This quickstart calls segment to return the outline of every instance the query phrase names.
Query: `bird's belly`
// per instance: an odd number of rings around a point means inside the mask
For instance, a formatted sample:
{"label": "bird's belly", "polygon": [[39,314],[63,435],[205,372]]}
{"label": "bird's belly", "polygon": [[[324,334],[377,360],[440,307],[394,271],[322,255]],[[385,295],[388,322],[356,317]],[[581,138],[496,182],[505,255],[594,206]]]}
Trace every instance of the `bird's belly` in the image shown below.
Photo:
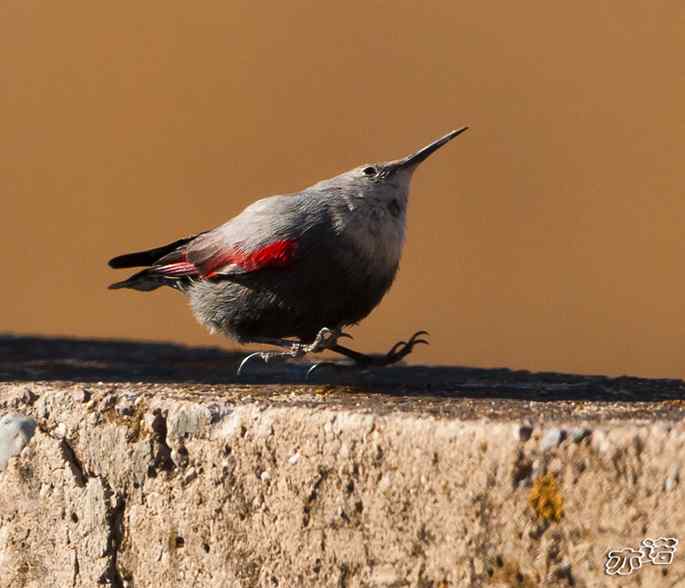
{"label": "bird's belly", "polygon": [[363,279],[347,282],[339,286],[336,290],[337,303],[322,301],[322,316],[329,317],[325,326],[333,327],[353,324],[357,323],[369,315],[380,302],[392,283],[394,275],[392,276],[367,276]]}
{"label": "bird's belly", "polygon": [[195,317],[213,332],[218,331],[243,342],[258,338],[278,338],[295,337],[305,341],[312,340],[323,326],[331,328],[356,323],[366,317],[378,304],[392,283],[397,267],[390,272],[374,273],[369,271],[350,272],[331,262],[327,267],[318,267],[318,271],[303,267],[299,271],[271,270],[237,276],[225,281],[196,283],[189,291],[191,306]]}

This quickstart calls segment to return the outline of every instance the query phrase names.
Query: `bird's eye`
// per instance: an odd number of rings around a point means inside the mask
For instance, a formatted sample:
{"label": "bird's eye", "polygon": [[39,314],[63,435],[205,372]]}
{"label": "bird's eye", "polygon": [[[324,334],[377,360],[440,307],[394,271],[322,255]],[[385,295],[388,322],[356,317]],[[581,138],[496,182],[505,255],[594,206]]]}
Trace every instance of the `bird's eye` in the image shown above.
{"label": "bird's eye", "polygon": [[367,176],[373,176],[377,175],[377,170],[374,166],[370,166],[363,169],[362,172],[363,173]]}

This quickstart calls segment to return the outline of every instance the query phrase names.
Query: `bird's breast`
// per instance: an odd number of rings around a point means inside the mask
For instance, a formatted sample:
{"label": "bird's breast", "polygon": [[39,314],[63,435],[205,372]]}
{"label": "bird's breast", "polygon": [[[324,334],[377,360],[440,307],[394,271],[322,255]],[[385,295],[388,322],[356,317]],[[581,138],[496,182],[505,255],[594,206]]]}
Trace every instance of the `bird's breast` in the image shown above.
{"label": "bird's breast", "polygon": [[345,213],[340,215],[336,222],[338,230],[343,237],[351,242],[356,253],[362,256],[367,263],[373,266],[378,266],[378,270],[386,270],[397,266],[400,259],[405,233],[405,212],[397,202],[371,201],[360,199],[355,199],[348,203]]}

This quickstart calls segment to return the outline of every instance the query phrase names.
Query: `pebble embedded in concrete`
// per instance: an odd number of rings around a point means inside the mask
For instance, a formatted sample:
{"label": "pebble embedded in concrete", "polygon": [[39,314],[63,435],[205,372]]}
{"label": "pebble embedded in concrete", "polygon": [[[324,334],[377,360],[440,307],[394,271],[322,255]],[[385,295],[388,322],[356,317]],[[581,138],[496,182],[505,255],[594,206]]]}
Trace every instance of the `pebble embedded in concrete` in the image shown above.
{"label": "pebble embedded in concrete", "polygon": [[73,392],[72,396],[75,402],[82,403],[88,402],[91,398],[91,393],[87,388],[81,388]]}
{"label": "pebble embedded in concrete", "polygon": [[4,471],[10,458],[18,455],[29,442],[35,431],[37,423],[33,418],[20,415],[5,415],[0,420],[0,472]]}
{"label": "pebble embedded in concrete", "polygon": [[519,441],[524,442],[528,441],[532,435],[533,428],[530,424],[524,423],[525,424],[515,425],[514,430],[514,435],[515,439]]}
{"label": "pebble embedded in concrete", "polygon": [[574,428],[569,431],[569,436],[574,442],[578,443],[591,436],[592,434],[592,430],[588,428],[584,427]]}
{"label": "pebble embedded in concrete", "polygon": [[544,451],[557,447],[566,437],[566,432],[562,429],[556,428],[552,428],[545,431],[541,440],[540,444],[540,448]]}
{"label": "pebble embedded in concrete", "polygon": [[198,474],[195,468],[192,467],[187,470],[183,477],[183,483],[188,484],[197,478]]}

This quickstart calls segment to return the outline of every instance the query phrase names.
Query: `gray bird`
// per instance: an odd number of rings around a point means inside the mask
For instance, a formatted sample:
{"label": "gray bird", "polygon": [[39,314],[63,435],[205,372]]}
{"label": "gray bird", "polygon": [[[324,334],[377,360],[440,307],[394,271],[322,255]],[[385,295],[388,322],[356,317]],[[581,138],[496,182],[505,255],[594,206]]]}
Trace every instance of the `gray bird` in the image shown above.
{"label": "gray bird", "polygon": [[418,165],[446,143],[468,128],[464,127],[449,133],[413,154],[398,160],[362,165],[293,194],[272,196],[258,200],[221,226],[154,249],[115,257],[108,264],[113,268],[147,267],[123,281],[112,284],[110,289],[129,288],[146,292],[165,285],[175,288],[188,295],[194,316],[212,332],[221,332],[241,343],[271,344],[285,350],[253,353],[240,364],[238,374],[251,358],[259,357],[266,361],[276,358],[296,357],[329,349],[353,359],[358,366],[389,365],[410,354],[416,344],[427,343],[422,337],[426,332],[420,331],[406,342],[399,342],[384,356],[367,356],[339,344],[337,339],[350,336],[341,329],[359,322],[377,306],[390,287],[397,273],[405,234],[406,214],[411,178]]}

